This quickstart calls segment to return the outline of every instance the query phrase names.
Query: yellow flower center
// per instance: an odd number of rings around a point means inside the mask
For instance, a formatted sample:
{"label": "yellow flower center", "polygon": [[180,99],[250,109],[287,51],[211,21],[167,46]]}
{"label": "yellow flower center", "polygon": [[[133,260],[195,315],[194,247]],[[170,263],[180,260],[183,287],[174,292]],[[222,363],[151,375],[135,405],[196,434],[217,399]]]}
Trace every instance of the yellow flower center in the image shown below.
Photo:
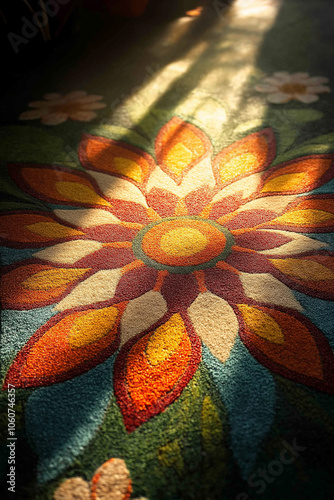
{"label": "yellow flower center", "polygon": [[286,83],[279,87],[279,90],[287,94],[305,94],[307,91],[307,87],[305,84],[297,83]]}
{"label": "yellow flower center", "polygon": [[199,230],[191,227],[180,227],[166,232],[162,237],[160,241],[160,248],[168,255],[182,257],[188,257],[204,250],[208,243],[207,237]]}
{"label": "yellow flower center", "polygon": [[163,219],[150,224],[141,230],[133,242],[133,250],[137,257],[147,264],[158,269],[165,269],[171,272],[180,273],[188,273],[195,270],[214,266],[218,261],[223,259],[230,253],[233,242],[233,237],[226,228],[213,221],[193,216],[181,216]]}

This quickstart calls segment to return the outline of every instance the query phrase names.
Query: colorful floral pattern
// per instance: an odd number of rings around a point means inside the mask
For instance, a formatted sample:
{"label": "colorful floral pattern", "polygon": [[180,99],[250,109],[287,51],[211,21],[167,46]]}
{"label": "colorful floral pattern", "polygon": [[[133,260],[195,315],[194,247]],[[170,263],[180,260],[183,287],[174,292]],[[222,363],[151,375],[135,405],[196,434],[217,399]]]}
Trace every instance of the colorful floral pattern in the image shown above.
{"label": "colorful floral pattern", "polygon": [[[66,480],[58,487],[54,494],[54,500],[75,500],[79,498],[83,500],[129,500],[132,492],[132,485],[128,470],[123,459],[112,458],[106,462],[96,470],[94,475],[90,483],[84,480],[80,477],[74,477]],[[148,500],[142,497],[138,500]]]}
{"label": "colorful floral pattern", "polygon": [[43,96],[45,100],[29,102],[29,107],[36,108],[31,110],[23,112],[19,117],[20,120],[29,120],[40,119],[44,125],[57,125],[64,122],[69,118],[73,120],[87,122],[97,117],[95,110],[104,108],[107,104],[100,102],[103,97],[99,95],[89,95],[84,91],[74,91],[64,95],[56,93],[50,93]]}
{"label": "colorful floral pattern", "polygon": [[281,72],[276,72],[271,76],[264,79],[264,83],[259,84],[255,87],[257,91],[267,93],[267,100],[272,103],[285,103],[293,100],[297,100],[303,103],[308,104],[316,101],[319,99],[318,94],[326,92],[330,92],[330,87],[324,84],[328,83],[328,78],[324,77],[310,77],[309,73],[298,73],[290,74],[287,72],[283,71]]}
{"label": "colorful floral pattern", "polygon": [[256,132],[225,148],[211,160],[212,146],[207,136],[195,126],[175,117],[162,127],[155,141],[155,160],[151,155],[127,143],[84,134],[78,152],[85,172],[44,165],[13,164],[9,167],[12,178],[25,192],[57,207],[52,212],[16,210],[1,216],[3,244],[15,248],[36,248],[33,258],[4,268],[1,285],[3,306],[9,309],[27,310],[55,304],[56,314],[34,334],[17,355],[8,372],[3,387],[39,387],[64,381],[83,373],[105,360],[119,349],[114,370],[114,391],[129,433],[176,400],[195,373],[201,360],[202,341],[222,364],[228,359],[238,334],[256,360],[274,373],[322,391],[333,393],[334,370],[333,353],[324,335],[303,313],[303,308],[293,290],[315,297],[333,300],[334,259],[327,243],[314,238],[312,234],[332,231],[334,223],[334,198],[328,194],[307,194],[331,180],[333,169],[333,154],[318,154],[300,157],[275,166],[275,136],[270,128]]}

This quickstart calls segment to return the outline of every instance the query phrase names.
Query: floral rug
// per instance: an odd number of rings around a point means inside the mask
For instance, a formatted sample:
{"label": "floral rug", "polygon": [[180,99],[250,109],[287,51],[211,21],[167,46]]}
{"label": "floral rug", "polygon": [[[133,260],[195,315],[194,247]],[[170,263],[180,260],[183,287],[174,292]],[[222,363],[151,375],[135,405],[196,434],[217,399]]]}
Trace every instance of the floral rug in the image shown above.
{"label": "floral rug", "polygon": [[[334,184],[333,78],[325,68],[319,73],[317,64],[300,67],[298,54],[287,63],[264,73],[253,60],[244,88],[231,90],[228,105],[213,82],[210,88],[200,86],[179,104],[147,106],[152,94],[149,86],[115,104],[105,95],[75,89],[60,93],[43,93],[0,131],[3,198],[1,206],[2,394],[2,472],[8,498],[49,500],[139,500],[232,500],[330,497],[333,473],[334,394],[333,260]],[[264,32],[273,28],[273,13],[283,2],[265,2],[268,13],[250,2],[249,19]],[[244,22],[245,8],[231,20],[231,29]],[[244,104],[235,118],[235,98],[242,94]],[[201,9],[188,15],[191,23],[201,13]],[[297,16],[299,2],[292,2]],[[173,80],[175,67],[168,73]]]}

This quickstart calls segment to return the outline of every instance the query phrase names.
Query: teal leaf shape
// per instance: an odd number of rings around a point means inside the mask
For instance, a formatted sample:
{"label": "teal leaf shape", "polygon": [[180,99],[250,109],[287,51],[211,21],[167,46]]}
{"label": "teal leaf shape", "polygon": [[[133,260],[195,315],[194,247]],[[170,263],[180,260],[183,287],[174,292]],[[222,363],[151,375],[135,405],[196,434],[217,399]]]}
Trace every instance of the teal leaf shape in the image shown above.
{"label": "teal leaf shape", "polygon": [[114,357],[110,357],[105,363],[99,365],[85,374],[68,381],[48,387],[37,389],[28,400],[26,408],[26,430],[31,439],[31,444],[39,459],[38,463],[37,476],[39,482],[44,483],[55,478],[68,467],[72,465],[76,458],[90,442],[103,420],[108,405],[113,393],[113,371]]}
{"label": "teal leaf shape", "polygon": [[241,471],[242,477],[246,480],[251,472],[257,457],[260,445],[271,428],[275,412],[276,389],[273,377],[268,370],[254,359],[239,338],[234,346],[229,359],[224,364],[214,357],[206,346],[203,346],[203,360],[213,380],[227,410],[230,427],[231,446],[233,455]]}

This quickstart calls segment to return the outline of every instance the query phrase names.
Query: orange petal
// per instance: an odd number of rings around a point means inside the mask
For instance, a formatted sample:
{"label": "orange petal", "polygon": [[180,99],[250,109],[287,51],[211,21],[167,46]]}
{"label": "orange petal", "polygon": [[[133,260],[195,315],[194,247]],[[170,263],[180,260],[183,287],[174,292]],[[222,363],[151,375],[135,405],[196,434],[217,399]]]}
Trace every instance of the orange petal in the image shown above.
{"label": "orange petal", "polygon": [[238,304],[239,316],[241,322],[240,335],[245,345],[256,359],[269,369],[278,374],[295,381],[317,389],[332,393],[334,392],[334,357],[327,340],[320,331],[306,318],[295,311],[287,311],[259,306],[251,306],[244,304]]}
{"label": "orange petal", "polygon": [[304,293],[328,300],[334,300],[334,253],[324,251],[324,252],[317,255],[312,255],[296,258],[269,259],[276,269],[280,272],[279,279],[295,289]]}
{"label": "orange petal", "polygon": [[19,353],[8,371],[4,384],[5,389],[10,383],[17,387],[39,387],[67,380],[85,372],[104,361],[117,349],[119,342],[119,334],[118,327],[123,309],[123,305],[102,308],[61,313],[52,318],[36,332]]}
{"label": "orange petal", "polygon": [[41,307],[52,304],[66,295],[90,269],[71,269],[31,263],[34,261],[28,261],[19,267],[9,267],[9,271],[5,270],[1,278],[1,288],[0,290],[2,303],[4,308],[21,310]]}
{"label": "orange petal", "polygon": [[291,230],[299,232],[311,232],[315,233],[322,232],[330,232],[334,230],[334,199],[332,196],[324,195],[316,195],[312,196],[299,197],[294,204],[289,207],[289,210],[282,215],[274,219],[263,227],[275,228],[279,227],[280,229]]}
{"label": "orange petal", "polygon": [[198,128],[174,116],[166,125],[164,125],[161,129],[156,139],[155,148],[157,161],[163,171],[167,173],[177,184],[180,184],[183,178],[188,171],[202,159],[212,151],[211,143],[205,134]]}
{"label": "orange petal", "polygon": [[58,167],[36,166],[35,165],[27,166],[13,165],[10,173],[16,183],[24,190],[35,197],[50,203],[74,205],[75,206],[111,206],[103,197],[95,181],[83,173],[75,172],[69,169]]}
{"label": "orange petal", "polygon": [[296,194],[308,192],[322,185],[330,180],[332,176],[333,164],[333,155],[327,154],[321,155],[305,156],[282,164],[275,167],[266,173],[263,178],[263,185],[261,192],[265,194]]}
{"label": "orange petal", "polygon": [[262,171],[270,165],[275,156],[275,138],[272,129],[268,128],[259,132],[252,134],[237,142],[223,149],[216,157],[213,162],[213,170],[218,184],[223,187],[233,182],[255,173]]}
{"label": "orange petal", "polygon": [[158,324],[153,331],[149,330],[129,341],[122,349],[116,361],[115,370],[115,393],[122,412],[126,429],[130,432],[153,416],[158,414],[177,398],[195,373],[201,357],[201,344],[189,320],[178,313],[173,315],[169,313]]}
{"label": "orange petal", "polygon": [[129,179],[140,185],[144,184],[155,167],[155,163],[152,157],[147,153],[136,147],[130,145],[123,142],[86,134],[83,134],[79,149],[79,155],[82,165],[91,170],[96,170]]}
{"label": "orange petal", "polygon": [[76,239],[85,234],[82,232],[56,222],[54,218],[44,212],[33,212],[25,213],[21,213],[13,213],[0,215],[0,222],[1,230],[0,237],[6,246],[16,247],[32,247],[36,248],[72,239]]}

